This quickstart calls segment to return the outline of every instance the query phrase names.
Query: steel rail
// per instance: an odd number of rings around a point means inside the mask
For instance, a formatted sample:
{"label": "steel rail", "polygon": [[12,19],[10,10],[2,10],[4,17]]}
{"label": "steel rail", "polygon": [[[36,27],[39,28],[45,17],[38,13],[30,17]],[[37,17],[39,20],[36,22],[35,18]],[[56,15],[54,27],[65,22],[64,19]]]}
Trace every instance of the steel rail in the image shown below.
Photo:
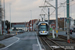
{"label": "steel rail", "polygon": [[61,45],[60,45],[54,41],[50,39],[47,37],[41,37],[42,40],[47,44],[49,48],[53,50],[54,49],[56,49],[51,47],[51,45],[44,39],[47,39],[51,42],[63,49],[65,50],[65,48],[62,48]]}

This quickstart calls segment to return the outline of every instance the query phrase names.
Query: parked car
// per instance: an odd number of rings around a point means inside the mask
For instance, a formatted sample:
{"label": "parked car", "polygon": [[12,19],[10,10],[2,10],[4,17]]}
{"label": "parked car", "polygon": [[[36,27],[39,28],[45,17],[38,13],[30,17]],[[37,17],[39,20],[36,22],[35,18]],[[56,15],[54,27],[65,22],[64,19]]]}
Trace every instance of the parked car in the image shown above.
{"label": "parked car", "polygon": [[[75,28],[71,29],[70,28],[70,33],[71,35],[74,31],[75,34]],[[67,35],[67,32],[66,33]]]}
{"label": "parked car", "polygon": [[26,31],[22,30],[18,30],[17,34],[18,33],[24,33]]}
{"label": "parked car", "polygon": [[[70,34],[72,34],[72,30],[70,30]],[[67,35],[67,32],[66,33]]]}

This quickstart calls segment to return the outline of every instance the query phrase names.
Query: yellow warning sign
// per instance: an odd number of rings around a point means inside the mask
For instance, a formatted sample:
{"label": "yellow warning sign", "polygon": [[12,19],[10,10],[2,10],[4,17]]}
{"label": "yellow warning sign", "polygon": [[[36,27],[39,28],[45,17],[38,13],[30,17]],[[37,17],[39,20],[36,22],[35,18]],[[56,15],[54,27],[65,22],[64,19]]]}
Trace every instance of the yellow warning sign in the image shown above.
{"label": "yellow warning sign", "polygon": [[56,33],[58,33],[58,30],[56,30]]}

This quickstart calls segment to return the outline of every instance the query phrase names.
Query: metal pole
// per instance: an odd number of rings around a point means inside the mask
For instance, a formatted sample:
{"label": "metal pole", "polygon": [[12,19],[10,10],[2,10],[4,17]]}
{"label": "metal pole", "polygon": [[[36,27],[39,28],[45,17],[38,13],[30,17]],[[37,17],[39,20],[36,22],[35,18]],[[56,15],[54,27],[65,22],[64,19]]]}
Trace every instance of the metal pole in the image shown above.
{"label": "metal pole", "polygon": [[69,24],[70,20],[69,22],[69,0],[67,0],[67,40],[71,39],[70,38],[70,34],[69,29],[70,29]]}
{"label": "metal pole", "polygon": [[25,32],[26,30],[26,20],[25,22]]}
{"label": "metal pole", "polygon": [[10,34],[11,32],[11,3],[9,4],[10,16]]}
{"label": "metal pole", "polygon": [[[48,8],[48,23],[49,25],[50,15],[50,8]],[[50,33],[49,29],[51,28],[49,26],[48,32],[49,30],[49,34]]]}
{"label": "metal pole", "polygon": [[42,20],[43,22],[43,18],[42,16]]}
{"label": "metal pole", "polygon": [[56,0],[56,37],[58,37],[58,0]]}
{"label": "metal pole", "polygon": [[45,20],[45,13],[44,15],[44,22]]}
{"label": "metal pole", "polygon": [[50,15],[50,9],[48,7],[48,23],[49,25]]}
{"label": "metal pole", "polygon": [[31,13],[31,32],[32,30],[32,11],[30,9]]}
{"label": "metal pole", "polygon": [[[34,27],[34,22],[35,22],[33,19],[33,25]],[[33,30],[34,32],[34,28],[33,26]]]}
{"label": "metal pole", "polygon": [[64,32],[65,30],[65,6],[63,6],[64,8]]}
{"label": "metal pole", "polygon": [[1,31],[1,35],[2,33],[2,9],[1,4],[1,0],[0,1],[0,12],[1,10],[0,15],[1,13],[0,18],[0,24],[1,26],[0,25],[1,29],[0,27]]}
{"label": "metal pole", "polygon": [[1,36],[2,34],[2,19],[1,21]]}
{"label": "metal pole", "polygon": [[3,0],[4,4],[4,35],[5,33],[5,0]]}

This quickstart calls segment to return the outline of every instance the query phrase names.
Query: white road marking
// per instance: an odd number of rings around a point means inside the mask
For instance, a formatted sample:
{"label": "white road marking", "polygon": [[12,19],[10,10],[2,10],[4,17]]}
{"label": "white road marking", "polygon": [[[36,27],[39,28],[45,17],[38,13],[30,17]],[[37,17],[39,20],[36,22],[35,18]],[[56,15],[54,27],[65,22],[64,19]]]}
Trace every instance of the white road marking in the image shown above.
{"label": "white road marking", "polygon": [[18,40],[5,47],[0,49],[0,50],[5,49],[11,46],[15,43],[19,41],[20,39],[20,38],[13,36],[18,39]]}
{"label": "white road marking", "polygon": [[36,35],[37,40],[39,47],[39,49],[42,50],[42,48],[38,39],[37,34]]}

